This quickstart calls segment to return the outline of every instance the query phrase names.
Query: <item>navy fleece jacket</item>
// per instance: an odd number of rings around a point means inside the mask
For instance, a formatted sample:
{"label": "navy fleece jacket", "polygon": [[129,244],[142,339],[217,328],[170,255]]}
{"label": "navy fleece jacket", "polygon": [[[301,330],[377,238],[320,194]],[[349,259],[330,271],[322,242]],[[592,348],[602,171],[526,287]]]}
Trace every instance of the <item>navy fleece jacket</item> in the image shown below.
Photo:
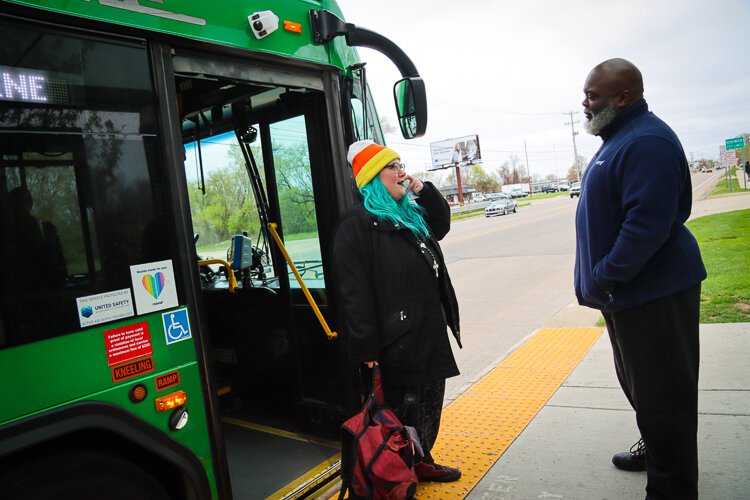
{"label": "navy fleece jacket", "polygon": [[671,128],[649,111],[646,101],[641,99],[621,112],[599,133],[604,142],[589,164],[583,177],[576,217],[576,233],[575,292],[580,304],[600,310],[613,311],[631,308],[683,291],[705,279],[706,273],[696,240],[684,224],[691,212],[692,192],[688,164],[680,142]]}

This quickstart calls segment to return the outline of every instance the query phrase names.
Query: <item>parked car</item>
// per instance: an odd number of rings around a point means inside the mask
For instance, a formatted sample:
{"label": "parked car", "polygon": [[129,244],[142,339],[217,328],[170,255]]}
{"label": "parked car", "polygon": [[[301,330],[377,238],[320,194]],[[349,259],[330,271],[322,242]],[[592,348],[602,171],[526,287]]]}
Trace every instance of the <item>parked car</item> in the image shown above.
{"label": "parked car", "polygon": [[558,191],[558,189],[552,186],[548,186],[543,188],[540,190],[544,193],[554,193]]}
{"label": "parked car", "polygon": [[569,186],[566,184],[560,184],[559,187],[559,191],[567,191],[569,190]]}
{"label": "parked car", "polygon": [[510,196],[513,198],[519,198],[528,196],[526,192],[520,189],[515,189],[511,191]]}
{"label": "parked car", "polygon": [[479,193],[472,195],[472,201],[475,202],[482,202],[487,201],[487,197],[483,194]]}
{"label": "parked car", "polygon": [[511,199],[504,198],[492,202],[490,205],[485,208],[485,216],[490,217],[496,215],[504,215],[510,213],[516,213],[517,209],[517,203]]}
{"label": "parked car", "polygon": [[485,196],[487,201],[493,201],[503,199],[509,199],[512,197],[509,195],[501,192],[497,192],[495,193],[490,193],[486,195]]}
{"label": "parked car", "polygon": [[570,195],[571,199],[575,196],[579,197],[580,195],[580,182],[574,182],[570,187]]}

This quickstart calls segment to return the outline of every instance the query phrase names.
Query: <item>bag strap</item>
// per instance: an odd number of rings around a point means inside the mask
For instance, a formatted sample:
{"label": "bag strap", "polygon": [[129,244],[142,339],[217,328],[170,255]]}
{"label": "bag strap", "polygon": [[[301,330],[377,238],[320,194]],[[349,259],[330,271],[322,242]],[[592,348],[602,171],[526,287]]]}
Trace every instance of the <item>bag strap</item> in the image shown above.
{"label": "bag strap", "polygon": [[385,399],[382,385],[381,374],[380,370],[379,365],[374,365],[372,369],[373,380],[372,383],[372,391],[371,396],[374,402],[375,407],[381,407],[385,405]]}

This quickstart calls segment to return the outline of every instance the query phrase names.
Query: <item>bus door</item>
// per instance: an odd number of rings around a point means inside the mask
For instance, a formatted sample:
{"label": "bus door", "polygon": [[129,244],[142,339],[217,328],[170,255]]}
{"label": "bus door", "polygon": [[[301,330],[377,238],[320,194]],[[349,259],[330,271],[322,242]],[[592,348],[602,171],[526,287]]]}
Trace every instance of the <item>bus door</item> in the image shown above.
{"label": "bus door", "polygon": [[209,264],[200,266],[201,298],[207,325],[207,335],[218,403],[233,492],[239,498],[281,495],[289,483],[312,485],[330,478],[336,469],[338,443],[333,439],[342,420],[337,341],[328,339],[267,227],[274,222],[292,260],[323,313],[328,312],[327,269],[332,233],[337,215],[323,77],[314,74],[284,72],[262,67],[179,56],[174,58],[175,82],[181,118],[185,173],[197,256],[201,262],[218,259],[247,262],[236,272],[237,288],[232,291],[225,264]]}

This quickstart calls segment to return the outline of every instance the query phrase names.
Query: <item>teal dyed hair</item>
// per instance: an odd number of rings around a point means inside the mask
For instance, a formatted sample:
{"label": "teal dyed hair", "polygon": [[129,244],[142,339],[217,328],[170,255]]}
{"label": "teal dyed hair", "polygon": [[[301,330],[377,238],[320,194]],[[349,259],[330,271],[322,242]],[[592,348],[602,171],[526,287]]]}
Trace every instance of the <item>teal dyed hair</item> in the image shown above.
{"label": "teal dyed hair", "polygon": [[419,237],[426,239],[429,235],[429,230],[423,217],[424,209],[410,200],[408,195],[404,195],[398,202],[392,198],[378,176],[360,189],[360,193],[364,196],[364,205],[367,211],[373,214],[376,218],[406,227]]}

